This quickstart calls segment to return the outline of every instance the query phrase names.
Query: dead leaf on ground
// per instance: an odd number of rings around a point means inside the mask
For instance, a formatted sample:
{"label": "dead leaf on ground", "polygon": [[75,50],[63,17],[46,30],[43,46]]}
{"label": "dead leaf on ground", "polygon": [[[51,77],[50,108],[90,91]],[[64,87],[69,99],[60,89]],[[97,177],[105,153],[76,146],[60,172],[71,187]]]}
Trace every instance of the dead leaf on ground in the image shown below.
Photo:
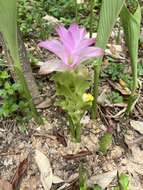
{"label": "dead leaf on ground", "polygon": [[82,150],[84,151],[81,151],[76,154],[72,154],[64,155],[63,158],[67,160],[79,159],[90,155],[93,153],[87,150]]}
{"label": "dead leaf on ground", "polygon": [[60,143],[65,147],[67,147],[67,142],[65,138],[64,134],[62,134],[56,130],[55,129],[54,134],[56,137],[58,142]]}
{"label": "dead leaf on ground", "polygon": [[0,180],[0,190],[13,190],[12,185],[12,183],[11,185],[8,181],[1,179]]}
{"label": "dead leaf on ground", "polygon": [[35,107],[38,109],[44,109],[50,107],[52,104],[51,100],[48,98],[46,98],[46,99]]}
{"label": "dead leaf on ground", "polygon": [[28,157],[22,161],[19,165],[13,178],[11,181],[11,182],[13,189],[16,189],[18,186],[23,176],[27,170],[28,168]]}
{"label": "dead leaf on ground", "polygon": [[117,170],[112,170],[114,171],[111,171],[104,173],[94,176],[91,177],[88,181],[89,186],[93,186],[94,184],[98,184],[100,186],[104,189],[107,188],[112,181],[117,175]]}
{"label": "dead leaf on ground", "polygon": [[84,3],[85,0],[77,0],[77,4],[80,4]]}
{"label": "dead leaf on ground", "polygon": [[48,158],[41,152],[38,150],[36,150],[35,153],[35,159],[41,174],[41,181],[43,186],[45,190],[50,190],[52,185],[53,179],[52,169]]}
{"label": "dead leaf on ground", "polygon": [[48,15],[44,16],[43,19],[47,21],[54,26],[60,24],[60,21],[56,18],[52,16]]}
{"label": "dead leaf on ground", "polygon": [[132,128],[133,126],[133,129],[137,131],[142,134],[143,134],[143,122],[142,121],[138,121],[132,120],[130,122]]}
{"label": "dead leaf on ground", "polygon": [[108,80],[108,81],[112,88],[113,88],[118,91],[123,95],[125,96],[129,96],[131,93],[130,89],[126,87],[125,88],[118,83],[117,82],[113,82],[110,80]]}
{"label": "dead leaf on ground", "polygon": [[64,182],[62,178],[61,180],[61,178],[57,176],[53,176],[52,181],[53,184],[57,184],[62,183]]}

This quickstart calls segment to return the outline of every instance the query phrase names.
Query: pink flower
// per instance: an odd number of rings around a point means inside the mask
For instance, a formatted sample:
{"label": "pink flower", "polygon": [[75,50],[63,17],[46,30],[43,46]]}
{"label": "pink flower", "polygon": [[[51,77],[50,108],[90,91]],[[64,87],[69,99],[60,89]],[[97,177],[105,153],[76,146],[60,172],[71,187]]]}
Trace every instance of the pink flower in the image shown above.
{"label": "pink flower", "polygon": [[59,26],[56,30],[59,36],[59,40],[49,40],[40,42],[37,46],[47,49],[56,55],[56,56],[61,59],[55,62],[53,64],[51,60],[45,63],[41,66],[40,71],[41,74],[45,74],[50,73],[54,71],[59,71],[72,70],[76,68],[81,63],[86,60],[100,56],[104,54],[103,50],[101,48],[91,47],[91,45],[95,43],[95,39],[91,38],[86,38],[86,32],[85,28],[81,27],[81,28],[75,23],[74,23],[67,29],[63,26]]}

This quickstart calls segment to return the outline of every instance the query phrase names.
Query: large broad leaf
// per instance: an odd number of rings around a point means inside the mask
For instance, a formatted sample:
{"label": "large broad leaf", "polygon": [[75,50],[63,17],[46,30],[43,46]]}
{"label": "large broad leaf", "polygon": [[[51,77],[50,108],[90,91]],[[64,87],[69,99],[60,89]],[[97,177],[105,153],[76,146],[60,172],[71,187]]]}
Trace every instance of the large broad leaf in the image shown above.
{"label": "large broad leaf", "polygon": [[1,32],[3,36],[5,41],[6,41],[8,48],[13,59],[16,60],[18,59],[18,51],[17,34],[17,20],[16,22],[17,16],[17,10],[16,3],[17,5],[17,0],[0,0],[0,32]]}
{"label": "large broad leaf", "polygon": [[137,75],[137,68],[138,50],[138,43],[140,35],[140,31],[141,15],[141,9],[139,3],[138,6],[134,14],[130,13],[130,12],[126,6],[124,5],[122,10],[121,13],[121,19],[124,30],[126,43],[128,48],[131,60],[133,72]]}
{"label": "large broad leaf", "polygon": [[23,88],[23,93],[29,102],[30,107],[33,115],[38,122],[41,123],[41,119],[38,114],[34,104],[25,79],[22,67],[20,62],[19,53],[18,43],[17,36],[17,0],[0,0],[0,33],[1,33],[3,37],[7,47],[10,53],[10,55],[13,61],[14,66],[16,73]]}
{"label": "large broad leaf", "polygon": [[[96,42],[96,46],[105,49],[107,43],[110,36],[112,30],[117,19],[125,1],[126,0],[102,0],[102,3],[100,15],[99,25],[98,29]],[[95,64],[94,71],[94,82],[93,91],[94,99],[92,109],[92,117],[95,118],[97,117],[97,104],[98,90],[98,86],[100,73],[102,61],[102,57],[100,58],[98,58],[96,62],[93,63]]]}
{"label": "large broad leaf", "polygon": [[125,35],[125,37],[126,43],[128,48],[131,61],[132,71],[133,80],[132,87],[132,93],[128,101],[128,106],[126,111],[127,113],[131,113],[138,99],[138,94],[137,96],[136,91],[138,87],[138,73],[137,69],[138,59],[138,43],[140,35],[140,31],[141,15],[141,9],[139,3],[136,10],[134,13],[131,13],[125,5],[124,5],[122,10],[121,13],[121,19]]}
{"label": "large broad leaf", "polygon": [[100,18],[98,30],[97,34],[96,45],[104,49],[105,48],[109,38],[114,25],[118,17],[123,5],[125,1],[126,0],[102,0],[102,5],[100,14]]}

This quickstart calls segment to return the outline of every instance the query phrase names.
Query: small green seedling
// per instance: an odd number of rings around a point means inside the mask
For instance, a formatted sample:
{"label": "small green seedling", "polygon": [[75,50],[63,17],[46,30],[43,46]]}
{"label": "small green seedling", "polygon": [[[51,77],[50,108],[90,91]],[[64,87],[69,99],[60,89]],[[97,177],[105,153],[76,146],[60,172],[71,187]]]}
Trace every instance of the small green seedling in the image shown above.
{"label": "small green seedling", "polygon": [[104,154],[106,154],[108,150],[112,143],[112,134],[108,132],[106,132],[101,138],[99,144],[100,148],[99,146],[99,151],[103,153]]}
{"label": "small green seedling", "polygon": [[100,186],[96,184],[96,186],[95,184],[93,190],[103,190]]}
{"label": "small green seedling", "polygon": [[118,186],[114,187],[114,190],[129,190],[129,179],[127,174],[123,173],[121,173],[118,177]]}
{"label": "small green seedling", "polygon": [[80,164],[79,169],[79,182],[80,190],[87,190],[87,177],[86,170],[84,168],[82,164]]}
{"label": "small green seedling", "polygon": [[108,97],[109,101],[114,104],[123,103],[123,98],[118,92],[112,91],[114,92],[110,92],[107,97]]}

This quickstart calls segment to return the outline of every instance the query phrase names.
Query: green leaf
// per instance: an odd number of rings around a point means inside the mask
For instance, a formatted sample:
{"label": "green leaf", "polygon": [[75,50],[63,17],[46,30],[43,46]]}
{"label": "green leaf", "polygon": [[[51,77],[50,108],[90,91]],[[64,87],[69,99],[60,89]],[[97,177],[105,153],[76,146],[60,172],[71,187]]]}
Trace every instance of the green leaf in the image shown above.
{"label": "green leaf", "polygon": [[17,34],[17,20],[16,22],[17,14],[17,8],[16,3],[17,5],[17,0],[10,0],[12,1],[6,0],[0,0],[0,30],[5,40],[6,41],[12,56],[14,60],[17,59],[18,59],[19,55],[18,56],[18,51]]}
{"label": "green leaf", "polygon": [[112,189],[114,190],[120,190],[120,188],[121,187],[117,186]]}
{"label": "green leaf", "polygon": [[100,146],[99,151],[100,151],[104,154],[106,154],[112,142],[112,134],[107,132],[101,137],[99,144]]}
{"label": "green leaf", "polygon": [[100,19],[98,29],[96,42],[96,46],[105,49],[107,43],[109,38],[114,25],[118,17],[123,5],[125,1],[123,0],[102,0],[102,5],[100,15]]}
{"label": "green leaf", "polygon": [[128,8],[127,8],[125,4],[121,12],[121,20],[123,27],[125,35],[125,40],[128,48],[131,61],[132,73],[133,82],[132,87],[132,93],[128,102],[128,106],[126,112],[129,113],[133,110],[134,107],[137,100],[136,97],[136,90],[138,87],[138,69],[137,71],[138,63],[138,50],[140,34],[141,13],[141,8],[138,2],[138,6],[135,12],[134,13],[130,12]]}
{"label": "green leaf", "polygon": [[0,79],[5,79],[9,78],[9,73],[8,75],[7,71],[0,71]]}
{"label": "green leaf", "polygon": [[15,71],[21,84],[23,89],[23,93],[22,95],[26,97],[29,102],[30,108],[31,108],[31,112],[35,118],[36,121],[40,123],[42,123],[41,119],[38,114],[36,108],[34,104],[29,90],[24,76],[22,66],[20,62],[19,51],[17,35],[17,0],[0,0],[0,32],[2,35],[4,39],[6,46],[8,49],[11,57],[13,61]]}
{"label": "green leaf", "polygon": [[102,190],[102,188],[98,185],[96,184],[93,189],[94,190]]}
{"label": "green leaf", "polygon": [[119,176],[119,180],[120,190],[129,190],[129,182],[128,175],[127,175],[123,173]]}
{"label": "green leaf", "polygon": [[83,164],[80,164],[79,171],[79,178],[80,190],[87,190],[87,177],[86,172],[82,165]]}
{"label": "green leaf", "polygon": [[[122,8],[124,3],[125,3],[125,0],[102,0],[102,4],[100,13],[100,17],[98,29],[97,34],[96,42],[96,46],[105,49],[107,43],[110,36],[112,30],[114,26]],[[97,105],[98,91],[99,79],[101,68],[102,61],[102,57],[100,58],[99,58],[93,63],[94,65],[94,82],[93,91],[94,99],[92,109],[92,117],[95,118],[97,117],[97,110],[98,106]]]}
{"label": "green leaf", "polygon": [[[123,27],[124,30],[126,43],[128,48],[131,59],[132,66],[133,72],[137,72],[137,68],[138,50],[138,44],[140,36],[140,32],[141,14],[141,9],[139,3],[138,6],[134,14],[130,13],[130,12],[126,6],[124,5],[122,10],[121,13],[121,20]],[[136,74],[137,76],[137,73]]]}

